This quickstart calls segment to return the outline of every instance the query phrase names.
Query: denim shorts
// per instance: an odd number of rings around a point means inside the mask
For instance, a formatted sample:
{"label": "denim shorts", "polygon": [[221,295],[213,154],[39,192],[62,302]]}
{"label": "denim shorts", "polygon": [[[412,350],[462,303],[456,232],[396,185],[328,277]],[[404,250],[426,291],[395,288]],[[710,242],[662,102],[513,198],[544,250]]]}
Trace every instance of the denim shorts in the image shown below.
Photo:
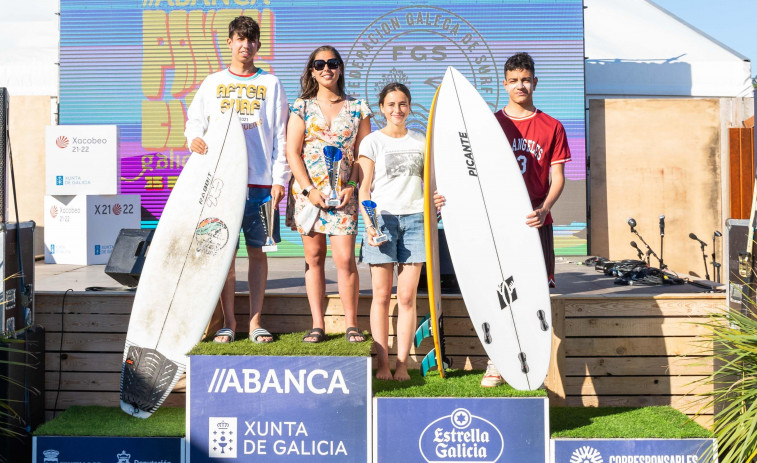
{"label": "denim shorts", "polygon": [[[245,238],[246,246],[256,248],[262,248],[265,243],[266,236],[262,218],[260,214],[260,206],[263,200],[270,195],[270,188],[252,187],[248,187],[248,197],[245,206],[244,214],[242,222],[242,229]],[[274,217],[274,228],[272,236],[277,244],[281,241],[280,234],[279,213],[277,208],[275,208]]]}
{"label": "denim shorts", "polygon": [[378,219],[379,228],[389,239],[378,247],[369,245],[367,241],[367,236],[364,232],[361,250],[360,261],[371,265],[391,263],[425,263],[425,249],[423,213],[415,213],[403,215],[379,214]]}

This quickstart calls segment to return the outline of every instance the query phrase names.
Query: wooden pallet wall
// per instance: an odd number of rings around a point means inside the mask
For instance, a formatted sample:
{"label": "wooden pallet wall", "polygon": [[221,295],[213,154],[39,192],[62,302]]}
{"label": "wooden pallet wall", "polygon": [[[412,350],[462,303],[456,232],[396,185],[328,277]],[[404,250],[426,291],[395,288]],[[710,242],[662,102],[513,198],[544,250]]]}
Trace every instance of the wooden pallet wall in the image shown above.
{"label": "wooden pallet wall", "polygon": [[711,315],[724,309],[725,303],[723,295],[702,294],[698,295],[667,295],[644,298],[616,296],[591,297],[565,296],[553,299],[553,314],[564,321],[553,368],[559,372],[551,376],[551,387],[566,406],[636,407],[656,405],[670,405],[692,416],[702,412],[696,420],[709,427],[712,423],[713,408],[701,409],[701,394],[712,391],[712,387],[698,383],[713,372],[711,343],[706,341],[707,328],[700,324],[709,321]]}
{"label": "wooden pallet wall", "polygon": [[[622,406],[671,405],[693,415],[697,410],[691,407],[696,394],[707,389],[691,384],[712,372],[712,365],[703,359],[711,347],[698,341],[706,331],[696,323],[725,306],[724,296],[707,294],[636,297],[604,296],[553,296],[553,359],[546,384],[552,405],[583,406]],[[97,293],[70,292],[64,297],[62,292],[38,294],[36,300],[37,322],[46,327],[46,410],[48,418],[73,405],[118,406],[121,360],[133,297],[130,293]],[[444,297],[446,348],[454,369],[485,369],[487,358],[473,328],[462,300],[458,297]],[[274,333],[304,331],[311,327],[311,318],[306,296],[268,295],[265,300],[264,325]],[[327,333],[344,332],[344,316],[338,296],[328,296],[326,318]],[[242,328],[248,321],[248,296],[238,293],[236,300],[237,325]],[[359,329],[369,330],[370,296],[361,296],[359,303]],[[411,351],[409,365],[416,369],[432,344],[430,339]],[[183,406],[186,400],[183,379],[166,401],[168,406]],[[396,299],[392,299],[390,313],[390,356],[395,357]],[[421,295],[418,299],[418,314],[428,313],[428,300]],[[698,419],[705,424],[711,423],[711,409]]]}

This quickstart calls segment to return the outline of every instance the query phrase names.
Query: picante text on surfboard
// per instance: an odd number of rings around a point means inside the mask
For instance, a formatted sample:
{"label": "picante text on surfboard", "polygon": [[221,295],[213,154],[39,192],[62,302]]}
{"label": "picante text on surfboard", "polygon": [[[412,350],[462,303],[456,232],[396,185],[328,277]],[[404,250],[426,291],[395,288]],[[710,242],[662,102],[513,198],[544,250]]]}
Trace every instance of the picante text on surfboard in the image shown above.
{"label": "picante text on surfboard", "polygon": [[466,159],[465,161],[469,176],[478,176],[475,161],[473,157],[472,151],[469,139],[467,132],[459,132],[459,136],[463,155]]}

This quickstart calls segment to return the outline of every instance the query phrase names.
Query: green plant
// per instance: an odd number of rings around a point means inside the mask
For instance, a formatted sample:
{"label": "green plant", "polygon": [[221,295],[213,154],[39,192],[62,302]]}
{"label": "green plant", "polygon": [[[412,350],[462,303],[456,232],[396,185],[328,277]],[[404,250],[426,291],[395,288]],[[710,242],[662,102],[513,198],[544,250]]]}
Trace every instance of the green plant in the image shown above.
{"label": "green plant", "polygon": [[712,343],[712,357],[715,367],[714,373],[703,381],[707,384],[713,386],[713,390],[704,396],[704,405],[715,409],[714,432],[718,441],[719,463],[740,463],[751,462],[757,455],[757,320],[733,311],[715,315],[706,325],[711,330],[706,340]]}
{"label": "green plant", "polygon": [[[19,421],[20,417],[14,409],[10,398],[0,393],[0,436],[10,436],[19,437],[23,435],[20,428],[12,424]],[[27,352],[22,349],[23,341],[11,338],[0,337],[0,372],[6,369],[6,366],[19,365],[24,365],[24,363],[12,360],[14,356],[22,355]],[[24,384],[18,380],[4,374],[0,374],[0,384],[7,386],[1,389],[7,391],[11,387],[18,387],[25,388]],[[3,360],[4,354],[7,354],[7,360]]]}

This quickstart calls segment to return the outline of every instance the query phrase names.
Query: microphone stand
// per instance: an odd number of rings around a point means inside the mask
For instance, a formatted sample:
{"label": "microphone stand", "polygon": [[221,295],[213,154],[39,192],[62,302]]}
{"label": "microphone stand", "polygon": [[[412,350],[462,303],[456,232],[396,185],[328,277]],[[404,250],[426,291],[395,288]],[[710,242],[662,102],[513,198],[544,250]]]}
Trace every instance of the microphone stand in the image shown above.
{"label": "microphone stand", "polygon": [[663,262],[664,250],[663,246],[664,240],[665,216],[661,214],[659,218],[660,236],[660,243],[661,249],[659,261],[661,270],[665,269],[666,267]]}
{"label": "microphone stand", "polygon": [[650,255],[653,255],[662,265],[662,262],[660,258],[654,252],[648,244],[643,238],[635,229],[636,228],[632,227],[632,232],[637,235],[644,245],[646,246],[647,250],[647,265],[651,267],[651,260]]}
{"label": "microphone stand", "polygon": [[716,283],[720,283],[720,272],[721,264],[716,261],[716,238],[722,236],[720,232],[716,230],[713,235],[713,246],[712,259],[713,275],[716,279]]}
{"label": "microphone stand", "polygon": [[705,243],[701,240],[694,238],[695,239],[700,242],[700,246],[702,253],[704,265],[706,277],[707,280],[710,280],[710,276],[708,270],[707,262],[706,261],[706,257],[707,257],[705,249],[706,243]]}

